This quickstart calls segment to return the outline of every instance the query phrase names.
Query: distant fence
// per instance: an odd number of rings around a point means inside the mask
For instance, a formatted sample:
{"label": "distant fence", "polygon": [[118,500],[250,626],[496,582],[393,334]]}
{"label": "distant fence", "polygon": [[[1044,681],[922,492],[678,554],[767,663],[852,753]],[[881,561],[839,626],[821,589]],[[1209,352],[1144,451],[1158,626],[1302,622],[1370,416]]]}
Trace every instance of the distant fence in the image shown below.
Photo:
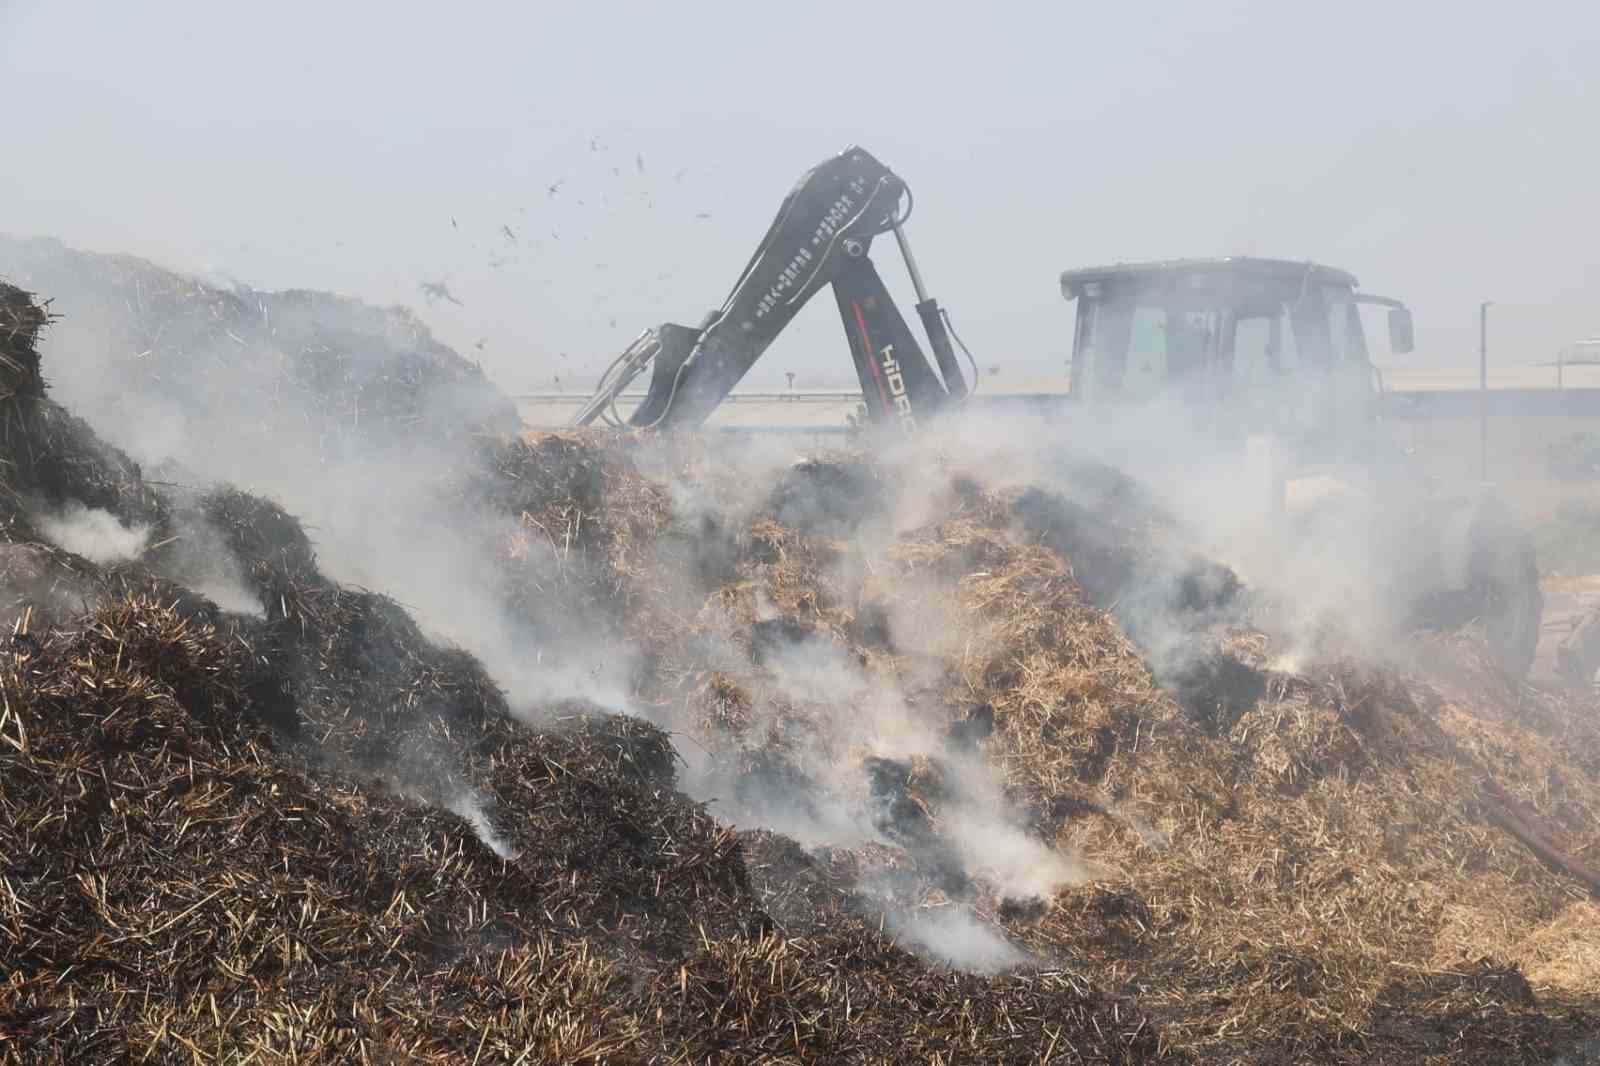
{"label": "distant fence", "polygon": [[[721,402],[727,404],[778,403],[821,404],[861,401],[860,391],[773,391],[769,392],[739,392],[730,394]],[[513,394],[511,399],[518,403],[580,406],[591,398],[591,394],[582,394],[563,392]],[[618,404],[623,407],[642,401],[646,395],[641,392],[625,392],[617,397]]]}
{"label": "distant fence", "polygon": [[1551,416],[1573,418],[1600,417],[1600,388],[1524,389],[1386,391],[1382,394],[1381,409],[1387,417],[1410,419],[1477,417],[1481,411],[1492,417]]}
{"label": "distant fence", "polygon": [[[1542,418],[1557,420],[1600,420],[1600,387],[1556,389],[1542,388],[1383,391],[1380,395],[1380,412],[1386,420],[1402,423],[1474,421],[1484,414],[1491,420]],[[722,404],[745,408],[764,406],[792,410],[791,405],[834,409],[820,412],[815,423],[794,422],[792,414],[779,425],[708,426],[728,432],[821,434],[843,432],[845,411],[854,409],[861,399],[858,391],[777,391],[731,393]],[[972,398],[975,406],[985,411],[1050,416],[1073,402],[1063,392],[1035,393],[979,393]],[[520,404],[541,409],[555,425],[566,422],[566,409],[575,409],[589,397],[573,393],[530,393],[512,397]],[[618,402],[625,409],[643,398],[643,394],[624,394]]]}

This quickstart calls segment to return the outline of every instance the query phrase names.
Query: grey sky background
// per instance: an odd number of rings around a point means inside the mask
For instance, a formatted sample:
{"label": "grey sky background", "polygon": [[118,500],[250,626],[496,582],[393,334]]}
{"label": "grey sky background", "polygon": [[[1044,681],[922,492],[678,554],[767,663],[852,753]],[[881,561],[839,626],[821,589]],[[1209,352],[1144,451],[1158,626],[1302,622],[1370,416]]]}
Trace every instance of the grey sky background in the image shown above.
{"label": "grey sky background", "polygon": [[[1068,266],[1179,255],[1253,254],[1316,259],[1354,271],[1367,289],[1408,299],[1418,316],[1418,365],[1475,361],[1478,301],[1492,299],[1491,342],[1497,359],[1535,362],[1600,329],[1600,72],[1600,3],[1172,3],[1066,4],[440,3],[0,0],[0,233],[55,236],[74,246],[144,255],[173,268],[268,288],[319,288],[416,308],[433,329],[511,390],[583,389],[639,330],[667,319],[692,324],[721,301],[797,175],[852,141],[867,147],[910,182],[918,207],[908,229],[926,278],[983,364],[1004,367],[1001,381],[1060,371],[1072,324],[1055,279]],[[831,300],[816,299],[746,381],[821,386],[852,380]],[[464,306],[424,302],[421,281],[443,281]],[[875,247],[887,276],[902,277],[891,241]]]}

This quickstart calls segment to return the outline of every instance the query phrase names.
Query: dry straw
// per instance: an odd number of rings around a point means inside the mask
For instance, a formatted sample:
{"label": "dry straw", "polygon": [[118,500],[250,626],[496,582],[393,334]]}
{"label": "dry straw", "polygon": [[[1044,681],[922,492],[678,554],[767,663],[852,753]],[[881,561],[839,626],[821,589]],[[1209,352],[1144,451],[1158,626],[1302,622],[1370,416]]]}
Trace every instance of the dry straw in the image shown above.
{"label": "dry straw", "polygon": [[[1600,831],[1600,741],[1592,709],[1555,693],[1495,682],[1469,637],[1425,647],[1405,672],[1333,662],[1297,676],[1274,673],[1264,637],[1240,627],[1196,633],[1196,646],[1251,698],[1201,713],[1155,684],[1137,648],[1084,591],[1087,567],[1031,534],[1014,496],[962,484],[946,513],[909,529],[795,515],[791,484],[774,482],[764,504],[688,529],[638,442],[570,434],[488,439],[449,493],[506,518],[488,543],[533,622],[546,626],[579,609],[644,650],[634,697],[739,779],[820,788],[815,753],[831,753],[868,788],[866,756],[838,733],[838,707],[784,693],[762,642],[805,634],[996,771],[1016,822],[1087,872],[1046,900],[1003,899],[981,876],[940,880],[952,752],[938,745],[878,768],[918,831],[871,844],[814,846],[719,821],[675,789],[679,763],[668,735],[638,719],[555,705],[537,729],[510,719],[499,691],[466,652],[434,646],[398,604],[325,579],[297,522],[272,504],[226,489],[169,497],[49,400],[16,387],[0,407],[7,499],[3,571],[9,632],[0,659],[0,1061],[19,1063],[1323,1062],[1548,1063],[1600,1029],[1587,886],[1508,831],[1485,779],[1563,856],[1590,863]],[[196,512],[218,527],[263,607],[263,618],[227,615],[172,580],[161,551],[105,568],[40,542],[21,499],[77,498],[154,527],[156,544]],[[872,882],[895,873],[894,906],[967,912],[1003,935],[1029,961],[997,976],[956,972],[895,945]],[[846,486],[885,483],[862,459],[833,455],[804,476]],[[727,475],[692,453],[667,460],[715,501]],[[4,369],[35,366],[30,329],[0,330]],[[0,287],[11,322],[30,320],[19,295]]]}

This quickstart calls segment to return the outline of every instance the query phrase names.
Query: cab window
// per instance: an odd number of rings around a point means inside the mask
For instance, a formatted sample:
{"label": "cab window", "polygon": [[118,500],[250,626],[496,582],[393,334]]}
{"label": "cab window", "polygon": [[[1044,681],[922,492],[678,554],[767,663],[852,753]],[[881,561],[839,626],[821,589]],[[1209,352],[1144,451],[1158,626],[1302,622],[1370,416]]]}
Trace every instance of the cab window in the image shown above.
{"label": "cab window", "polygon": [[1212,348],[1217,319],[1215,310],[1187,308],[1155,298],[1135,299],[1133,294],[1120,294],[1120,298],[1092,299],[1085,297],[1078,357],[1073,369],[1074,391],[1089,398],[1147,399],[1182,380],[1199,381]]}
{"label": "cab window", "polygon": [[1232,371],[1235,382],[1249,386],[1270,384],[1296,371],[1301,363],[1291,320],[1282,308],[1276,305],[1263,308],[1247,308],[1239,312],[1234,319],[1232,347]]}

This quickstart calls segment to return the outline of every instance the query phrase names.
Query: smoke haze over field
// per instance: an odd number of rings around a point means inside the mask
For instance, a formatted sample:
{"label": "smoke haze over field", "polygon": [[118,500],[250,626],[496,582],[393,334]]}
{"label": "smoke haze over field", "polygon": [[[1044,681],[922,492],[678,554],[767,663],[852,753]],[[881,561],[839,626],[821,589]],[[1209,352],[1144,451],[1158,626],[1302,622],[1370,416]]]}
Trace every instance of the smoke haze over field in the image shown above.
{"label": "smoke haze over field", "polygon": [[[523,714],[569,696],[639,713],[630,687],[639,650],[581,610],[561,618],[578,640],[550,639],[511,604],[494,546],[524,537],[528,569],[551,583],[582,579],[588,560],[565,541],[528,535],[527,514],[448,498],[483,426],[481,376],[424,389],[437,417],[471,426],[442,444],[388,409],[399,438],[342,445],[343,415],[302,403],[292,345],[321,342],[323,326],[431,345],[413,320],[323,299],[301,313],[287,287],[335,291],[384,305],[404,304],[506,389],[583,389],[635,332],[666,319],[692,322],[720,299],[796,175],[850,141],[863,142],[908,179],[920,210],[909,227],[931,281],[984,362],[1018,378],[1060,371],[1072,329],[1054,279],[1062,268],[1105,260],[1241,253],[1327,260],[1414,304],[1424,360],[1455,362],[1472,348],[1477,300],[1502,304],[1496,344],[1534,359],[1599,325],[1600,269],[1572,223],[1587,217],[1596,153],[1588,128],[1600,19],[1572,6],[1508,26],[1472,11],[1397,12],[1373,4],[1302,13],[1251,3],[1223,15],[1187,8],[967,13],[958,35],[914,6],[726,10],[727,18],[645,10],[495,8],[275,7],[265,24],[185,1],[161,9],[106,12],[87,36],[71,4],[25,4],[0,14],[0,91],[31,102],[0,119],[5,142],[30,146],[0,178],[0,233],[45,234],[81,246],[142,254],[215,285],[213,304],[261,326],[249,339],[219,326],[193,343],[194,371],[130,391],[118,376],[151,353],[111,341],[145,301],[40,285],[64,320],[45,340],[55,395],[136,457],[273,496],[305,520],[330,577],[394,595],[427,631],[475,654]],[[887,839],[927,851],[931,829],[898,827],[881,812],[898,797],[862,769],[937,762],[939,848],[1004,893],[1040,897],[1083,876],[1077,859],[1036,839],[994,765],[947,745],[950,707],[917,706],[910,676],[874,670],[757,601],[754,616],[782,634],[770,653],[709,643],[704,659],[757,673],[751,729],[772,727],[787,706],[823,706],[815,736],[792,746],[813,795],[775,775],[763,794],[726,796],[728,769],[685,748],[685,787],[726,815],[823,841]],[[939,449],[1057,494],[1048,506],[1101,511],[1064,473],[1067,454],[1101,458],[1154,483],[1207,550],[1271,590],[1295,589],[1302,610],[1277,631],[1297,653],[1332,612],[1378,645],[1401,625],[1393,601],[1354,603],[1348,587],[1381,588],[1383,574],[1357,534],[1348,553],[1305,561],[1256,552],[1259,527],[1241,518],[1262,495],[1157,416],[1079,435],[1067,420],[1028,434],[1018,422],[958,425],[884,461],[895,509],[840,535],[852,545],[837,568],[870,568],[894,536],[936,520],[951,489],[948,468],[930,476],[927,452]],[[1171,597],[1188,559],[1155,551],[1103,589],[1092,589],[1094,554],[1062,549],[1090,596],[1114,611],[1164,683],[1188,669],[1194,617],[1175,618]],[[849,366],[825,299],[759,364],[752,383],[838,384]],[[955,909],[894,923],[900,940],[976,969],[1001,969],[1019,958],[1003,940]],[[676,522],[739,525],[762,507],[806,509],[803,494],[773,505],[783,462],[744,455],[751,499],[710,501],[694,486],[660,477]],[[952,650],[955,577],[907,584],[884,614],[901,647],[933,657]],[[97,559],[136,557],[148,539],[99,511],[42,518],[54,541]],[[812,82],[772,61],[797,40],[833,58],[878,48],[857,80]],[[510,853],[484,796],[463,790],[450,803],[503,858]],[[216,571],[203,588],[227,606],[249,606],[238,574]],[[709,616],[689,571],[661,570],[686,586],[682,617]],[[1162,484],[1161,453],[1185,455],[1186,473]]]}
{"label": "smoke haze over field", "polygon": [[[1106,260],[1237,253],[1315,258],[1352,269],[1371,289],[1408,298],[1417,312],[1420,363],[1463,363],[1474,352],[1477,302],[1495,300],[1494,346],[1506,361],[1547,359],[1557,347],[1600,329],[1600,266],[1585,235],[1598,152],[1591,131],[1600,54],[1600,7],[1552,1],[1512,9],[1438,4],[1132,4],[1083,10],[1026,3],[931,17],[923,5],[567,5],[277,4],[264,16],[191,0],[139,6],[12,0],[0,6],[0,94],[23,105],[0,117],[2,143],[21,146],[0,176],[0,233],[55,235],[77,246],[137,253],[213,279],[242,278],[258,288],[305,287],[416,305],[433,328],[511,391],[585,387],[638,330],[666,319],[691,323],[720,301],[795,177],[851,140],[864,144],[909,180],[920,208],[909,229],[929,280],[982,360],[1015,378],[1060,371],[1072,329],[1054,280],[1062,269]],[[752,383],[840,384],[850,377],[829,300],[811,307],[752,374]],[[846,80],[816,74],[847,55],[857,58]]]}
{"label": "smoke haze over field", "polygon": [[[609,612],[665,611],[675,628],[706,626],[687,655],[696,670],[724,673],[749,685],[744,728],[752,735],[784,735],[798,708],[812,731],[787,740],[789,763],[751,767],[680,742],[685,790],[734,823],[769,827],[810,843],[896,842],[1015,898],[1041,897],[1084,876],[1079,860],[1038,840],[995,767],[953,739],[952,716],[982,709],[928,699],[953,660],[964,661],[994,639],[960,606],[962,571],[913,570],[889,580],[895,548],[960,511],[972,490],[1015,491],[1004,536],[1019,551],[1041,544],[1066,562],[1088,600],[1114,613],[1161,683],[1180,698],[1215,651],[1199,631],[1241,615],[1231,599],[1229,563],[1268,599],[1293,606],[1270,631],[1288,655],[1316,656],[1331,619],[1346,650],[1374,660],[1404,627],[1407,598],[1391,589],[1393,537],[1371,538],[1363,516],[1321,526],[1312,548],[1263,523],[1267,481],[1240,476],[1237,454],[1180,403],[1124,412],[1115,422],[1066,412],[1047,421],[954,416],[913,437],[864,441],[875,461],[795,460],[794,443],[767,439],[733,451],[656,437],[633,453],[661,507],[635,536],[645,543],[635,563],[650,603],[618,600],[621,577],[586,549],[576,523],[605,524],[603,496],[618,487],[558,436],[507,436],[503,398],[409,317],[316,293],[215,289],[127,257],[86,256],[51,241],[0,241],[0,255],[22,265],[17,279],[80,309],[51,327],[44,349],[56,396],[167,483],[197,487],[219,479],[271,496],[304,521],[325,575],[397,598],[427,633],[472,652],[506,693],[513,711],[538,721],[565,698],[647,715],[671,732],[694,735],[677,702],[641,691],[639,669],[653,670],[651,640]],[[754,559],[752,523],[765,519],[832,544],[810,575],[893,650],[893,666],[876,665],[817,622],[817,602],[774,603],[795,585],[781,570],[716,591]],[[252,599],[212,533],[184,528],[171,566],[190,584],[235,611]],[[138,555],[145,540],[101,511],[45,527],[60,544],[106,559]],[[905,818],[903,792],[917,775],[939,782],[938,830]],[[451,794],[450,804],[499,851],[491,814],[472,793]],[[1295,383],[1280,397],[1252,389],[1248,402],[1292,410]],[[571,504],[552,518],[538,501],[551,491]],[[1141,838],[1160,840],[1160,827],[1140,826]],[[1434,540],[1410,538],[1436,557]]]}

